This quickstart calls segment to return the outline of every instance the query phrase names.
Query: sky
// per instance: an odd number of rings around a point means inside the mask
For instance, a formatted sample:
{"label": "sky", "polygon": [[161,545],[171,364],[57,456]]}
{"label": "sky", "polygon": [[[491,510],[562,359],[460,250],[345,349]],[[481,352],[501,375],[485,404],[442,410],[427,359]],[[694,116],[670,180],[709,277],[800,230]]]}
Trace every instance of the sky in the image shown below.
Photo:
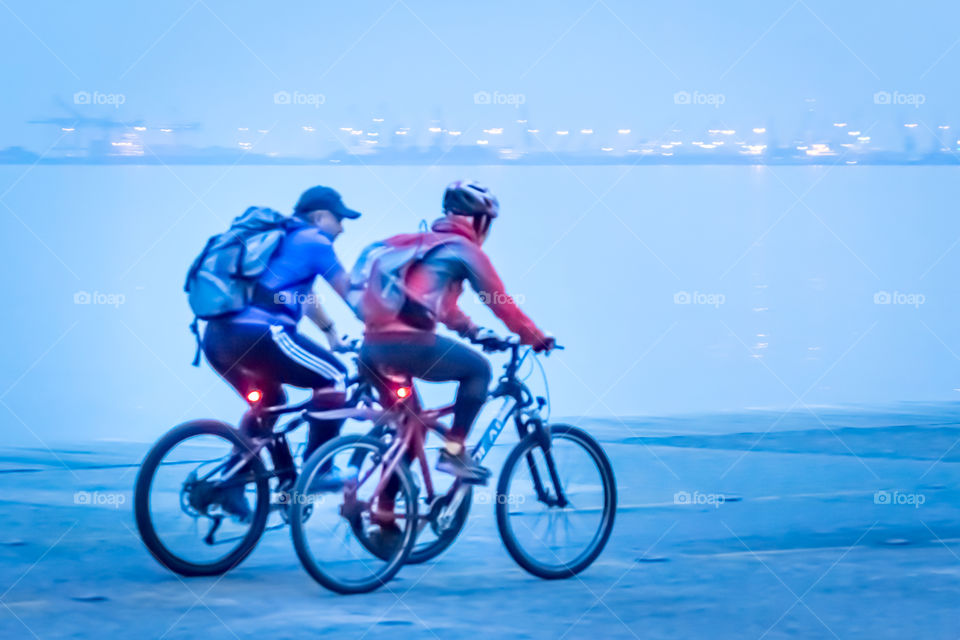
{"label": "sky", "polygon": [[[921,121],[920,133],[946,122],[960,104],[955,78],[960,58],[956,30],[960,7],[954,3],[773,1],[728,3],[702,2],[644,3],[603,0],[592,2],[484,2],[482,7],[453,3],[389,0],[357,3],[173,1],[132,5],[126,2],[64,3],[5,0],[0,7],[0,50],[5,98],[0,103],[0,148],[18,145],[39,152],[71,142],[57,126],[26,124],[29,120],[82,115],[174,128],[173,132],[149,140],[202,146],[256,144],[259,151],[298,154],[333,150],[348,141],[340,126],[370,127],[372,117],[386,118],[385,128],[410,127],[419,133],[432,122],[469,133],[525,118],[545,129],[612,131],[622,127],[654,137],[675,127],[688,131],[711,127],[770,127],[786,139],[846,119],[892,143],[902,140],[904,121]],[[876,92],[888,92],[898,104],[875,104]],[[97,104],[74,104],[75,93],[87,92]],[[491,104],[476,104],[477,92],[488,92]],[[678,91],[693,96],[690,104],[677,104]],[[291,95],[290,103],[276,103],[278,91]],[[178,131],[185,124],[199,124],[195,130]]]}

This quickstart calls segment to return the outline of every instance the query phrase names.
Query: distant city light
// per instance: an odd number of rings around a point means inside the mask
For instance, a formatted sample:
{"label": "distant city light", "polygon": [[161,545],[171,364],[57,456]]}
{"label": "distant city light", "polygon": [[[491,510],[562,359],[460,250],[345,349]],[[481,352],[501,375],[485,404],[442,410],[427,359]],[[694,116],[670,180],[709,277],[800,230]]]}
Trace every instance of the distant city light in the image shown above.
{"label": "distant city light", "polygon": [[477,145],[486,145],[490,142],[488,140],[484,139],[478,139],[476,142]]}
{"label": "distant city light", "polygon": [[133,126],[134,130],[142,132],[142,131],[146,131],[146,127],[144,126]]}
{"label": "distant city light", "polygon": [[71,132],[75,131],[75,128],[71,127],[62,127],[61,130],[65,132]]}
{"label": "distant city light", "polygon": [[861,136],[857,138],[857,140],[862,142],[866,142],[870,141],[871,138],[868,136]]}
{"label": "distant city light", "polygon": [[401,130],[396,130],[395,133],[397,135],[407,135],[407,131]]}
{"label": "distant city light", "polygon": [[539,133],[539,129],[527,129],[527,132],[533,134]]}
{"label": "distant city light", "polygon": [[525,119],[521,120],[520,119],[516,120],[516,123],[521,124],[526,124],[528,121]]}
{"label": "distant city light", "polygon": [[569,134],[569,130],[557,130],[556,133],[558,135],[564,136]]}
{"label": "distant city light", "polygon": [[249,128],[247,127],[238,127],[238,131],[242,131],[244,132],[249,131]]}
{"label": "distant city light", "polygon": [[861,131],[850,131],[849,130],[848,135],[853,136],[859,136],[861,133]]}
{"label": "distant city light", "polygon": [[757,134],[761,134],[766,132],[766,129],[761,127],[757,127],[759,128],[753,128],[753,132]]}
{"label": "distant city light", "polygon": [[625,129],[619,129],[617,130],[618,134],[625,135],[629,134],[632,130],[628,128],[623,128]]}
{"label": "distant city light", "polygon": [[943,130],[947,130],[951,127],[948,125],[941,125],[937,127]]}
{"label": "distant city light", "polygon": [[460,131],[450,131],[447,133],[451,136],[459,136],[463,133]]}
{"label": "distant city light", "polygon": [[840,128],[848,126],[847,123],[843,122],[844,123],[833,123],[833,126],[836,127],[840,127]]}
{"label": "distant city light", "polygon": [[601,151],[608,152],[609,152],[613,151],[613,147],[601,147]]}
{"label": "distant city light", "polygon": [[375,132],[369,132],[368,131],[367,136],[371,137],[375,137],[379,136],[379,133]]}
{"label": "distant city light", "polygon": [[443,130],[439,127],[431,127],[427,129],[429,130],[428,131],[432,133],[439,133]]}
{"label": "distant city light", "polygon": [[352,131],[352,127],[340,127],[339,129],[342,131],[348,132]]}
{"label": "distant city light", "polygon": [[315,128],[311,126],[307,125],[305,125],[301,128],[306,132],[314,132],[315,130]]}
{"label": "distant city light", "polygon": [[363,135],[364,131],[362,130],[351,129],[349,133],[352,135],[358,136]]}
{"label": "distant city light", "polygon": [[488,134],[491,135],[499,135],[503,133],[503,128],[493,128],[489,129],[484,129],[483,132]]}
{"label": "distant city light", "polygon": [[580,132],[582,134],[589,135],[594,133],[593,129],[581,129]]}
{"label": "distant city light", "polygon": [[910,123],[909,124],[905,124],[903,125],[907,128],[915,128],[919,125],[915,123]]}
{"label": "distant city light", "polygon": [[172,132],[172,129],[166,128],[161,128],[160,131],[165,133],[169,133]]}
{"label": "distant city light", "polygon": [[385,120],[382,118],[372,118],[373,122],[382,122]]}

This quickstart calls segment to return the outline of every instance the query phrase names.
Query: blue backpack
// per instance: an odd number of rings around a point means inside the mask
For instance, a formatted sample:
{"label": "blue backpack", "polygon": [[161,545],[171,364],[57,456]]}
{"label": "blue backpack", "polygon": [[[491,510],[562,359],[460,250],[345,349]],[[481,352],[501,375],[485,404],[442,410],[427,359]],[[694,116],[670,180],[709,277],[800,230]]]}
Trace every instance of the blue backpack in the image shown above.
{"label": "blue backpack", "polygon": [[226,232],[211,237],[188,271],[184,288],[188,296],[188,302],[195,317],[190,327],[197,339],[197,351],[193,364],[199,367],[200,347],[198,320],[208,320],[238,313],[250,305],[256,284],[285,236],[288,217],[269,208],[251,207],[233,221]]}

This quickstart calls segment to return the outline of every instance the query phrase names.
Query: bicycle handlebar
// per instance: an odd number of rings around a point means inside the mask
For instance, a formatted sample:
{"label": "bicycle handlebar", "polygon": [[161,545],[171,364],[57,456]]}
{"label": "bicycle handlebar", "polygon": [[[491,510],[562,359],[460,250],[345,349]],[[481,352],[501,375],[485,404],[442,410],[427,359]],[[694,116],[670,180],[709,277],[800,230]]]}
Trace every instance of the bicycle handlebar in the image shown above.
{"label": "bicycle handlebar", "polygon": [[[523,346],[520,341],[519,337],[513,335],[503,338],[491,333],[479,339],[470,339],[471,343],[482,347],[483,351],[488,353],[499,352],[503,352]],[[547,353],[554,350],[564,350],[563,345],[555,344]]]}

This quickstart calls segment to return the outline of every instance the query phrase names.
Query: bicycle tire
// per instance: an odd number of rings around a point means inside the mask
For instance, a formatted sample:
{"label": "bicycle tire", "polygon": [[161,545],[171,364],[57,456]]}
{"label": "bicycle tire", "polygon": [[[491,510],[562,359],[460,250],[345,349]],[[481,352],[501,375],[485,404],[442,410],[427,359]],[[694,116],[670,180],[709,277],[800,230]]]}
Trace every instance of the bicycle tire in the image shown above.
{"label": "bicycle tire", "polygon": [[590,566],[602,552],[611,534],[616,514],[617,494],[614,473],[608,458],[599,443],[582,429],[569,425],[556,424],[548,426],[551,440],[560,438],[574,442],[585,449],[598,468],[603,483],[604,503],[601,524],[589,547],[570,563],[560,567],[550,567],[539,563],[523,550],[509,525],[509,501],[507,497],[511,478],[516,466],[532,451],[543,447],[537,433],[528,434],[509,454],[504,464],[497,486],[496,515],[498,530],[508,552],[517,564],[530,573],[544,579],[560,579],[572,577]]}
{"label": "bicycle tire", "polygon": [[[453,544],[462,530],[468,517],[472,498],[473,487],[468,486],[468,491],[458,509],[451,527],[430,544],[418,546],[416,542],[406,562],[411,565],[422,564],[440,555]],[[366,549],[372,553],[383,559],[378,549],[369,543],[363,532],[354,529],[355,534]],[[366,435],[373,438],[381,439],[386,429],[384,424],[376,424]],[[359,467],[363,457],[356,455],[351,459],[351,465]]]}
{"label": "bicycle tire", "polygon": [[149,551],[160,564],[180,575],[191,577],[221,575],[239,565],[256,547],[266,527],[270,506],[270,496],[268,474],[260,458],[256,456],[251,462],[255,477],[257,497],[250,528],[237,548],[225,557],[210,563],[195,563],[179,557],[164,545],[154,527],[150,512],[150,492],[156,471],[166,454],[183,441],[199,435],[215,435],[223,438],[235,446],[245,449],[251,446],[236,429],[225,423],[213,420],[193,420],[174,427],[156,442],[142,462],[136,479],[134,493],[134,512],[136,524],[142,540]]}
{"label": "bicycle tire", "polygon": [[[416,539],[414,525],[405,527],[403,540],[394,556],[387,561],[387,566],[376,575],[365,581],[345,582],[325,572],[310,551],[303,525],[306,519],[302,513],[305,501],[297,499],[291,506],[290,528],[294,547],[303,567],[314,580],[334,592],[346,595],[370,592],[389,582],[404,565]],[[365,445],[370,451],[378,450],[382,456],[388,449],[387,445],[378,439],[360,435],[348,435],[338,437],[326,443],[311,455],[304,465],[294,491],[295,496],[308,495],[307,488],[317,467],[337,450],[353,445]],[[409,470],[405,465],[397,465],[396,472],[400,476],[401,488],[411,499],[407,503],[406,518],[415,523],[417,516],[417,500],[416,487]],[[359,541],[366,546],[364,537],[358,536]]]}

